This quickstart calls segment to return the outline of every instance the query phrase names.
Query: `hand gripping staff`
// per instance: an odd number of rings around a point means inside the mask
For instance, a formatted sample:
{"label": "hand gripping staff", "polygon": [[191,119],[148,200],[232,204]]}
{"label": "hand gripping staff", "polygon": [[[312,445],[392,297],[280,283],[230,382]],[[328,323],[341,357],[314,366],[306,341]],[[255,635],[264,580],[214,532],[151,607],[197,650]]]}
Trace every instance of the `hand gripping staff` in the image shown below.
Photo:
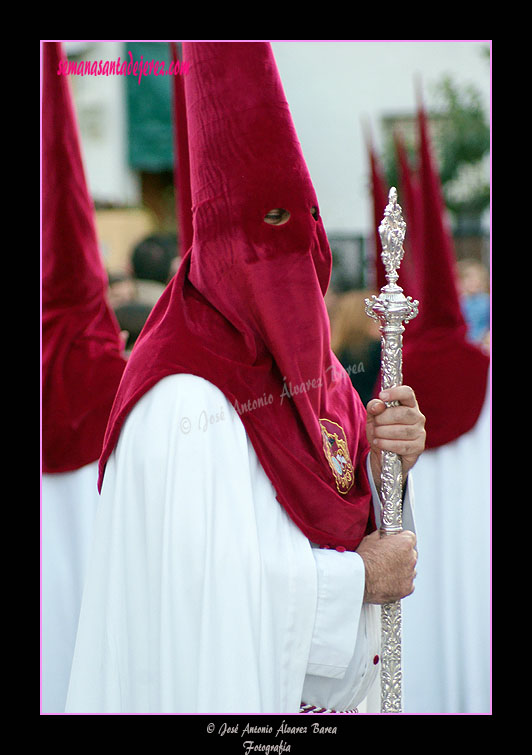
{"label": "hand gripping staff", "polygon": [[[404,296],[402,288],[397,285],[398,269],[404,254],[403,244],[406,228],[401,208],[397,201],[397,191],[393,186],[389,192],[389,199],[379,231],[382,247],[382,259],[388,284],[382,287],[379,295],[366,300],[366,314],[380,323],[381,341],[381,386],[383,390],[402,384],[402,334],[404,330],[403,322],[408,322],[418,314],[418,301]],[[401,713],[402,709],[401,623],[401,602],[397,601],[381,606],[381,713]],[[393,452],[382,451],[381,494],[382,511],[381,524],[381,536],[387,536],[402,531],[402,474],[401,457]],[[386,406],[394,406],[399,402],[387,402]]]}

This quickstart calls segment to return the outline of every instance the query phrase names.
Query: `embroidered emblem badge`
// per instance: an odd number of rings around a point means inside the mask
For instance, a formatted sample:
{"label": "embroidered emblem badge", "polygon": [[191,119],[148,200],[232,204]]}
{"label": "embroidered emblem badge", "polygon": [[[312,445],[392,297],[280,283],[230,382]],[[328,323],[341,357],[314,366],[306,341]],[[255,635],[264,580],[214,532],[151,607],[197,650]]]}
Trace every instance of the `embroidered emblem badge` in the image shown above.
{"label": "embroidered emblem badge", "polygon": [[334,476],[337,488],[340,493],[345,494],[349,491],[354,482],[354,470],[350,457],[347,442],[343,428],[339,425],[331,420],[324,418],[319,420],[322,435],[323,447],[324,453]]}

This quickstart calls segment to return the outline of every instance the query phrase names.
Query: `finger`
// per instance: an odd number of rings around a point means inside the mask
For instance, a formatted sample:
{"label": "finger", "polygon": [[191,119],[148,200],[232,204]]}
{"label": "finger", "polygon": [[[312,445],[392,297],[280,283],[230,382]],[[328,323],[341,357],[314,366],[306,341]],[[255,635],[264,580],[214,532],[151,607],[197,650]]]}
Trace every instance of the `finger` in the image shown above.
{"label": "finger", "polygon": [[375,424],[380,426],[387,425],[419,425],[423,424],[423,418],[418,409],[406,406],[399,406],[397,407],[388,407],[385,412],[378,414],[374,414]]}
{"label": "finger", "polygon": [[372,443],[373,447],[381,450],[388,451],[402,457],[418,456],[422,449],[422,444],[417,441],[394,440],[379,438],[373,438]]}
{"label": "finger", "polygon": [[415,440],[421,437],[422,433],[421,428],[416,424],[404,424],[391,424],[381,425],[375,424],[374,431],[374,437],[383,439],[396,440],[406,440],[408,441]]}
{"label": "finger", "polygon": [[408,539],[411,541],[413,546],[415,546],[417,542],[417,535],[412,530],[404,529],[400,531],[403,538]]}
{"label": "finger", "polygon": [[379,393],[379,398],[382,400],[387,402],[392,401],[399,401],[402,405],[414,408],[418,405],[413,389],[410,386],[403,385],[385,389]]}

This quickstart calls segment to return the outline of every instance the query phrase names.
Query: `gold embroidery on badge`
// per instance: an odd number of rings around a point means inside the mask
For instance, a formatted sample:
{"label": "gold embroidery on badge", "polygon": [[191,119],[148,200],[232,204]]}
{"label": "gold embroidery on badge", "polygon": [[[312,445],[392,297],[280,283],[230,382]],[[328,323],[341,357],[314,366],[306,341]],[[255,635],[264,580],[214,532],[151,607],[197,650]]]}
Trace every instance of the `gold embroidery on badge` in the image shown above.
{"label": "gold embroidery on badge", "polygon": [[331,420],[322,417],[319,421],[322,434],[323,450],[335,479],[338,491],[342,494],[346,494],[350,489],[354,482],[354,472],[349,453],[347,442],[343,428],[339,425]]}

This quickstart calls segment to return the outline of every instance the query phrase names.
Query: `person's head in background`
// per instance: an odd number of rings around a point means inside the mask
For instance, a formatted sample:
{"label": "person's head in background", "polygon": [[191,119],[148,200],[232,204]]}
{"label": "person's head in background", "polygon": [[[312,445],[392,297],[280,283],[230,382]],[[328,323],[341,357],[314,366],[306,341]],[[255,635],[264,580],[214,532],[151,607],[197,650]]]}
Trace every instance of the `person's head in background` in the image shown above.
{"label": "person's head in background", "polygon": [[166,285],[175,271],[175,265],[177,254],[177,239],[175,235],[169,234],[153,234],[144,239],[134,247],[131,257],[131,273],[136,280],[150,280]]}
{"label": "person's head in background", "polygon": [[458,260],[456,267],[459,290],[462,296],[468,296],[480,293],[487,293],[489,290],[489,273],[485,266],[480,261],[470,258]]}
{"label": "person's head in background", "polygon": [[378,324],[365,313],[365,299],[371,297],[372,291],[364,290],[350,290],[337,295],[331,318],[331,348],[337,355],[347,351],[363,352],[372,342],[381,339]]}

